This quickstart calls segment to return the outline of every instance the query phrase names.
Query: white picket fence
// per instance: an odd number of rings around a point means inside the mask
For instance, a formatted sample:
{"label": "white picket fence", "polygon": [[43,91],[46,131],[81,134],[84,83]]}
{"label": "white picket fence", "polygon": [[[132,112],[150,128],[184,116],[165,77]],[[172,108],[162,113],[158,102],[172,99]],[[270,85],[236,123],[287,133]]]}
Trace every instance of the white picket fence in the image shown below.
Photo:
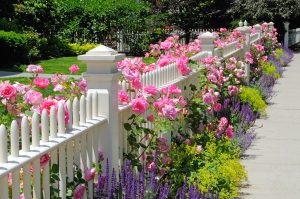
{"label": "white picket fence", "polygon": [[[6,128],[1,124],[0,131],[0,199],[9,199],[9,191],[14,199],[19,198],[21,186],[25,199],[36,198],[50,199],[50,166],[57,163],[59,167],[59,182],[53,185],[60,188],[59,196],[64,199],[66,195],[66,183],[73,180],[74,172],[74,165],[78,165],[84,173],[87,168],[91,168],[93,163],[98,161],[98,151],[100,147],[104,154],[104,158],[108,158],[113,168],[118,168],[122,162],[123,152],[128,152],[127,133],[123,127],[123,123],[127,122],[129,117],[132,113],[131,105],[118,105],[118,89],[128,89],[128,85],[119,81],[120,74],[117,70],[116,62],[123,59],[124,55],[102,45],[77,58],[87,64],[87,72],[82,75],[87,81],[89,90],[87,96],[83,96],[79,99],[70,100],[66,101],[69,118],[69,124],[65,125],[65,114],[63,104],[59,104],[57,112],[53,106],[49,114],[45,109],[40,116],[34,112],[31,122],[26,116],[22,118],[21,127],[16,121],[12,121],[9,138]],[[142,82],[144,86],[150,85],[162,88],[175,83],[181,89],[199,81],[200,70],[196,69],[189,75],[183,76],[178,72],[176,62],[142,75]],[[234,55],[244,56],[244,54],[249,48],[250,43],[259,42],[261,33],[250,35],[247,28],[241,29],[247,37],[246,44],[241,48],[237,48],[235,42],[227,45],[219,55],[222,59],[226,59]],[[213,34],[207,34],[202,38],[203,46],[203,51],[189,58],[194,61],[199,61],[203,58],[214,55],[216,51]],[[44,168],[40,169],[40,158],[46,154],[50,154],[50,160]],[[85,198],[93,198],[94,188],[90,181]],[[190,96],[191,92],[188,88],[182,93],[186,97]],[[166,136],[170,141],[170,133],[166,132],[161,136]],[[144,126],[151,128],[152,124],[148,123]],[[12,175],[12,182],[7,180]],[[21,139],[21,148],[18,144]]]}
{"label": "white picket fence", "polygon": [[298,29],[293,29],[289,31],[289,40],[288,45],[291,46],[295,44],[300,42],[300,28],[296,28]]}

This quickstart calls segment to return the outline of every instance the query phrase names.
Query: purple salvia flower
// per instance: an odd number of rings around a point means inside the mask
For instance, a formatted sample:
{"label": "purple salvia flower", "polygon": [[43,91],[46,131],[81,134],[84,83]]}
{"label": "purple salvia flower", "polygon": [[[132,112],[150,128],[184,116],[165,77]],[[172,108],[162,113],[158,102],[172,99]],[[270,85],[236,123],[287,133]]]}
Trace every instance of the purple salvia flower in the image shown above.
{"label": "purple salvia flower", "polygon": [[187,181],[185,178],[184,183],[181,191],[180,198],[181,199],[185,199],[186,190],[187,186]]}

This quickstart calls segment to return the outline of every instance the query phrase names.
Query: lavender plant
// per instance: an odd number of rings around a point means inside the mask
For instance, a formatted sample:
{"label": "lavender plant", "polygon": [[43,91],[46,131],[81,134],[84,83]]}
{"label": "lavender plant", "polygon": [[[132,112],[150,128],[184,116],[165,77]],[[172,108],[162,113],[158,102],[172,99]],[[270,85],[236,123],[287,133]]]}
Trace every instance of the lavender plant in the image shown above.
{"label": "lavender plant", "polygon": [[[98,178],[98,182],[96,186],[96,192],[95,194],[97,199],[164,199],[168,198],[187,199],[217,199],[219,198],[218,194],[208,193],[201,193],[198,187],[192,184],[188,185],[185,179],[183,186],[178,189],[174,197],[171,196],[172,182],[157,174],[155,169],[148,170],[144,166],[140,172],[135,172],[132,168],[131,162],[129,160],[125,160],[118,179],[117,179],[115,170],[113,170],[110,175],[109,165],[109,161],[107,159],[106,165],[106,169],[104,173],[99,173]],[[156,155],[154,155],[154,161],[156,165],[157,159]]]}

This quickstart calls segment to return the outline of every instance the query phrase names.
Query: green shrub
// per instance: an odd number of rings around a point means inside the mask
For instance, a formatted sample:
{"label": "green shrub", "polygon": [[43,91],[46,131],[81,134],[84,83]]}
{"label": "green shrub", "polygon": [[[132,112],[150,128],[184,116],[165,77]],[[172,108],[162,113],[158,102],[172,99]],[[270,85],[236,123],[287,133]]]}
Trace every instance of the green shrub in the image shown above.
{"label": "green shrub", "polygon": [[[239,161],[240,153],[239,147],[233,142],[227,139],[218,139],[212,131],[199,134],[194,134],[194,138],[190,138],[194,144],[190,146],[186,144],[173,143],[170,155],[171,159],[173,160],[171,168],[174,168],[170,174],[170,178],[175,190],[182,185],[185,177],[188,179],[188,183],[196,184],[202,192],[207,192],[209,190],[215,193],[219,193],[222,198],[229,199],[238,196],[238,189],[242,180],[246,179],[247,175],[243,167]],[[200,154],[196,149],[198,145],[202,145],[202,150]]]}
{"label": "green shrub", "polygon": [[53,38],[49,39],[45,39],[41,46],[41,50],[42,56],[43,58],[60,57],[72,55],[72,51],[69,45],[68,44],[67,40],[66,40],[59,38]]}
{"label": "green shrub", "polygon": [[98,46],[100,44],[81,44],[83,45],[76,43],[72,43],[74,44],[69,44],[70,47],[73,54],[74,53],[76,55],[80,55],[85,53],[94,48]]}
{"label": "green shrub", "polygon": [[9,64],[22,63],[36,60],[36,59],[40,58],[41,54],[40,53],[39,46],[41,42],[37,34],[31,33],[22,33],[24,34],[14,32],[12,31],[7,32],[5,31],[0,31],[0,50],[2,54],[1,65]]}
{"label": "green shrub", "polygon": [[239,95],[240,100],[245,103],[248,103],[253,107],[254,111],[261,112],[259,113],[264,113],[267,106],[264,100],[263,101],[261,94],[260,96],[260,91],[256,88],[246,87],[248,86],[242,86],[241,89],[241,91]]}
{"label": "green shrub", "polygon": [[276,72],[276,68],[274,64],[270,62],[262,62],[262,67],[263,73],[265,73],[267,75],[272,76],[276,79],[280,78],[280,74]]}
{"label": "green shrub", "polygon": [[19,27],[18,26],[15,22],[8,21],[7,19],[3,18],[1,18],[0,21],[0,30],[8,31],[12,31],[16,32],[20,31]]}

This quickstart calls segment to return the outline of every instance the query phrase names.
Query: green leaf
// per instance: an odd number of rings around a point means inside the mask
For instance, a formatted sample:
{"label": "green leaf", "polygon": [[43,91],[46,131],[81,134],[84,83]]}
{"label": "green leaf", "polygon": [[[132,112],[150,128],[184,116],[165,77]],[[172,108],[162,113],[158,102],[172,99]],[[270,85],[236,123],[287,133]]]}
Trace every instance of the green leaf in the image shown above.
{"label": "green leaf", "polygon": [[127,123],[124,123],[124,126],[125,130],[129,131],[132,130],[131,124]]}

